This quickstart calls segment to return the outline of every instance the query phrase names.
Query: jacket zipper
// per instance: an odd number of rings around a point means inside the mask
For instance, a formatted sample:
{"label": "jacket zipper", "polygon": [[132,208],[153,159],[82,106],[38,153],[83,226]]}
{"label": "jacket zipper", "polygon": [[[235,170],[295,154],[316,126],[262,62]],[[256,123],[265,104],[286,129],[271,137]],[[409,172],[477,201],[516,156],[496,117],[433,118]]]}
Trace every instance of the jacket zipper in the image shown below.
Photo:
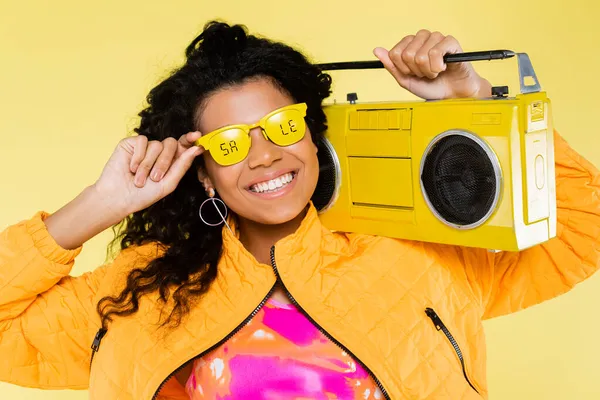
{"label": "jacket zipper", "polygon": [[[255,316],[271,296],[275,289],[275,285],[273,285],[269,292],[261,302],[248,317],[223,339],[198,355],[188,360],[170,374],[160,385],[156,391],[152,399],[156,399],[162,388],[167,382],[173,376],[178,372],[190,361],[196,358],[201,357],[227,341],[233,336]],[[94,339],[91,348],[93,349],[90,362],[90,371],[95,354],[98,350],[102,339],[105,335],[108,329],[101,328],[97,333]]]}
{"label": "jacket zipper", "polygon": [[[277,278],[277,282],[272,286],[269,292],[261,302],[248,317],[226,336],[216,343],[201,353],[189,359],[168,375],[159,386],[153,395],[152,400],[156,400],[161,390],[167,382],[187,364],[191,361],[197,358],[202,357],[229,340],[243,328],[258,312],[272,295],[277,284],[280,283],[290,300],[311,323],[325,336],[333,343],[348,354],[352,356],[368,373],[374,381],[384,396],[386,400],[391,400],[387,391],[379,380],[369,368],[348,349],[344,346],[326,331],[318,324],[312,318],[298,303],[287,289],[282,280],[277,269],[275,259],[275,246],[272,246],[270,251],[271,265]],[[91,361],[93,361],[94,353],[98,351],[101,340],[106,333],[106,329],[101,329],[97,333],[92,346],[93,351]]]}
{"label": "jacket zipper", "polygon": [[380,381],[369,368],[348,349],[344,346],[326,331],[302,308],[291,294],[283,282],[277,268],[275,258],[275,246],[272,246],[270,254],[271,264],[278,281],[280,283],[289,299],[294,305],[317,329],[333,343],[348,354],[352,356],[368,373],[374,381],[384,396],[386,400],[391,400],[390,396]]}
{"label": "jacket zipper", "polygon": [[426,308],[425,312],[432,321],[438,331],[441,330],[445,335],[450,342],[459,358],[462,368],[463,374],[467,382],[475,392],[480,393],[474,386],[469,379],[467,375],[466,370],[464,358],[461,350],[458,344],[453,336],[433,308]]}
{"label": "jacket zipper", "polygon": [[90,362],[90,372],[91,370],[92,364],[95,354],[99,349],[99,348],[101,341],[107,332],[107,329],[103,328],[101,328],[96,334],[91,347],[92,348],[92,352]]}
{"label": "jacket zipper", "polygon": [[182,364],[164,379],[155,392],[151,400],[155,400],[158,396],[161,390],[166,383],[187,364],[191,361],[197,358],[202,357],[216,348],[220,346],[232,338],[236,334],[246,325],[250,322],[250,321],[258,312],[265,304],[272,295],[275,289],[276,284],[274,284],[266,296],[252,312],[249,316],[246,317],[243,322],[239,324],[236,328],[218,342],[213,345],[199,354],[189,359]]}

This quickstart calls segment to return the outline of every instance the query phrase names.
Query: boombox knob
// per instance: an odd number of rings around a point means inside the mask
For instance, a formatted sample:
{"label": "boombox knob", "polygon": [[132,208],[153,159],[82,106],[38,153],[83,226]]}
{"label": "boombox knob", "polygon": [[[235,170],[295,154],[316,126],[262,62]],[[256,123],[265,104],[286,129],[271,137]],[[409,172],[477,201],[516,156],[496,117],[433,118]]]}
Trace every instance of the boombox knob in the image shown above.
{"label": "boombox knob", "polygon": [[347,101],[351,104],[355,104],[357,99],[358,99],[357,93],[348,93],[347,96]]}
{"label": "boombox knob", "polygon": [[509,91],[508,86],[494,86],[496,87],[492,87],[491,92],[492,90],[492,96],[498,98],[503,98],[507,96]]}

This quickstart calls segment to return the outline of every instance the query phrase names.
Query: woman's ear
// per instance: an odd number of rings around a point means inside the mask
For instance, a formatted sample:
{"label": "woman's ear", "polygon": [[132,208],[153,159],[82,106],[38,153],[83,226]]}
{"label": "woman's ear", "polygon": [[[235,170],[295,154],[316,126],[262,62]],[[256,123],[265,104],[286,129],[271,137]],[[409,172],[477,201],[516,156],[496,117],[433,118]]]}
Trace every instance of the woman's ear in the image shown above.
{"label": "woman's ear", "polygon": [[197,169],[197,175],[198,179],[201,183],[205,190],[208,191],[209,188],[214,188],[214,186],[204,166],[198,166]]}

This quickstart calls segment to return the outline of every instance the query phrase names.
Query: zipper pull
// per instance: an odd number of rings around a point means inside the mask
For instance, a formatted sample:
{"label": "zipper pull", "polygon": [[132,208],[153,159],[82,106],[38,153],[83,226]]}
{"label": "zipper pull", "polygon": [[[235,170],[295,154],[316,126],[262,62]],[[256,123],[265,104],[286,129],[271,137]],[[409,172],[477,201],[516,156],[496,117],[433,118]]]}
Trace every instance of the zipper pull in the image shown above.
{"label": "zipper pull", "polygon": [[103,328],[101,328],[96,334],[91,347],[94,352],[97,352],[98,350],[102,339],[107,332],[107,329]]}
{"label": "zipper pull", "polygon": [[438,331],[442,329],[443,324],[441,320],[435,311],[431,308],[426,308],[425,313],[426,311],[427,316],[431,319],[435,326]]}

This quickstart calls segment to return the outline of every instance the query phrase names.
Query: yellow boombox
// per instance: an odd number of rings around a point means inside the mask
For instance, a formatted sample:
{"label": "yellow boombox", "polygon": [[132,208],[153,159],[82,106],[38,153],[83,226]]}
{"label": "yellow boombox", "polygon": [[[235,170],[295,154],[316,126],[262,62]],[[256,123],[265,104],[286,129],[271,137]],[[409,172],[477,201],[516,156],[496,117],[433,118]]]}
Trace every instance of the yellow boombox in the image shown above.
{"label": "yellow boombox", "polygon": [[[348,103],[324,105],[329,127],[319,146],[320,178],[312,200],[324,225],[333,230],[508,251],[518,251],[546,241],[556,235],[556,206],[553,131],[550,101],[541,89],[528,56],[519,52],[518,59],[521,93],[514,97],[507,97],[508,87],[494,87],[492,98],[410,102],[357,103],[355,94],[348,94]],[[378,61],[321,64],[323,70],[373,68],[383,67]],[[507,58],[516,54],[508,51],[462,53],[456,57],[472,55],[471,60],[482,59]]]}

